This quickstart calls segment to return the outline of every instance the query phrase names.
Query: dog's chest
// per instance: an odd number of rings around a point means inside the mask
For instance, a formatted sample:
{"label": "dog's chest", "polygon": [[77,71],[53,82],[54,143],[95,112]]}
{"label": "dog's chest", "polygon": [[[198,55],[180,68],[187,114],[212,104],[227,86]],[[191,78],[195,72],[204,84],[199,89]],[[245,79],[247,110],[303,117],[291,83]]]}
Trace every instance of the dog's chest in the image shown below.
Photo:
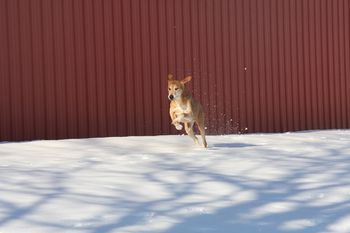
{"label": "dog's chest", "polygon": [[177,114],[184,114],[187,109],[187,105],[182,103],[176,103],[176,106],[173,111]]}

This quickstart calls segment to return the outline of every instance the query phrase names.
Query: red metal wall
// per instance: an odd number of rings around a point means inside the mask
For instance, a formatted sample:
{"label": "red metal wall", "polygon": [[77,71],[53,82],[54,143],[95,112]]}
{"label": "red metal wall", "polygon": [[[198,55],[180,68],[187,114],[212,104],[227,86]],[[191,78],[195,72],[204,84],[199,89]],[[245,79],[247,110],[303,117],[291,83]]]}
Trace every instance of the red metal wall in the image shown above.
{"label": "red metal wall", "polygon": [[273,132],[333,128],[348,128],[350,123],[350,4],[347,0],[30,0],[0,0],[0,140],[24,140],[126,135],[149,135],[174,133],[169,124],[167,90],[167,73],[173,73],[179,78],[191,73],[194,77],[190,88],[206,108],[208,132],[214,134],[253,132]]}

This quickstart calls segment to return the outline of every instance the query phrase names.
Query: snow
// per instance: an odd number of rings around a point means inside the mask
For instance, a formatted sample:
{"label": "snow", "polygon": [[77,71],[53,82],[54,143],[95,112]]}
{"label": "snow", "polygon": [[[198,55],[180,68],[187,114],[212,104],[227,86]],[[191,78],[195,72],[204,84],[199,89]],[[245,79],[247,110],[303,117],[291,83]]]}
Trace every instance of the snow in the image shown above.
{"label": "snow", "polygon": [[62,233],[66,232],[89,233],[134,233],[153,232],[186,233],[209,232],[224,233],[285,232],[350,233],[350,130],[330,130],[275,134],[264,134],[208,136],[209,149],[205,149],[192,144],[191,138],[184,136],[124,137],[6,143],[0,143],[0,233]]}

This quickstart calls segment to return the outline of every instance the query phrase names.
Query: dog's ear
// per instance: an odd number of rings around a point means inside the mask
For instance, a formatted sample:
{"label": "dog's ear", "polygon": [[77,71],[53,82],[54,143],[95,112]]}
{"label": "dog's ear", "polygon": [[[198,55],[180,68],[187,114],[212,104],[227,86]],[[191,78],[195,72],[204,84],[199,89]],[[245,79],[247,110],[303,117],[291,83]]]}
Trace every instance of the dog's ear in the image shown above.
{"label": "dog's ear", "polygon": [[173,80],[173,75],[172,74],[168,74],[168,80]]}
{"label": "dog's ear", "polygon": [[185,77],[183,80],[179,81],[183,84],[187,83],[187,82],[191,81],[192,77],[193,76],[189,76]]}

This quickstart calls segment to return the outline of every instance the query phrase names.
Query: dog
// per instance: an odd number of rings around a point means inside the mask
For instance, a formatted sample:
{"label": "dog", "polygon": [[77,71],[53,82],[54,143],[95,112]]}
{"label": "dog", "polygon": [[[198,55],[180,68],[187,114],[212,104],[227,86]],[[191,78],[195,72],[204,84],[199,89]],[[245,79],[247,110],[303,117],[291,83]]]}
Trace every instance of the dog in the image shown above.
{"label": "dog", "polygon": [[181,80],[175,80],[172,74],[168,74],[168,98],[170,101],[170,107],[169,111],[171,119],[173,124],[177,130],[182,130],[183,127],[181,123],[184,123],[186,133],[193,139],[196,144],[199,144],[198,139],[195,135],[193,128],[195,122],[200,132],[202,139],[203,145],[206,149],[208,147],[205,135],[204,118],[204,113],[201,104],[196,100],[192,96],[185,86],[185,84],[192,80],[192,76],[188,76]]}

